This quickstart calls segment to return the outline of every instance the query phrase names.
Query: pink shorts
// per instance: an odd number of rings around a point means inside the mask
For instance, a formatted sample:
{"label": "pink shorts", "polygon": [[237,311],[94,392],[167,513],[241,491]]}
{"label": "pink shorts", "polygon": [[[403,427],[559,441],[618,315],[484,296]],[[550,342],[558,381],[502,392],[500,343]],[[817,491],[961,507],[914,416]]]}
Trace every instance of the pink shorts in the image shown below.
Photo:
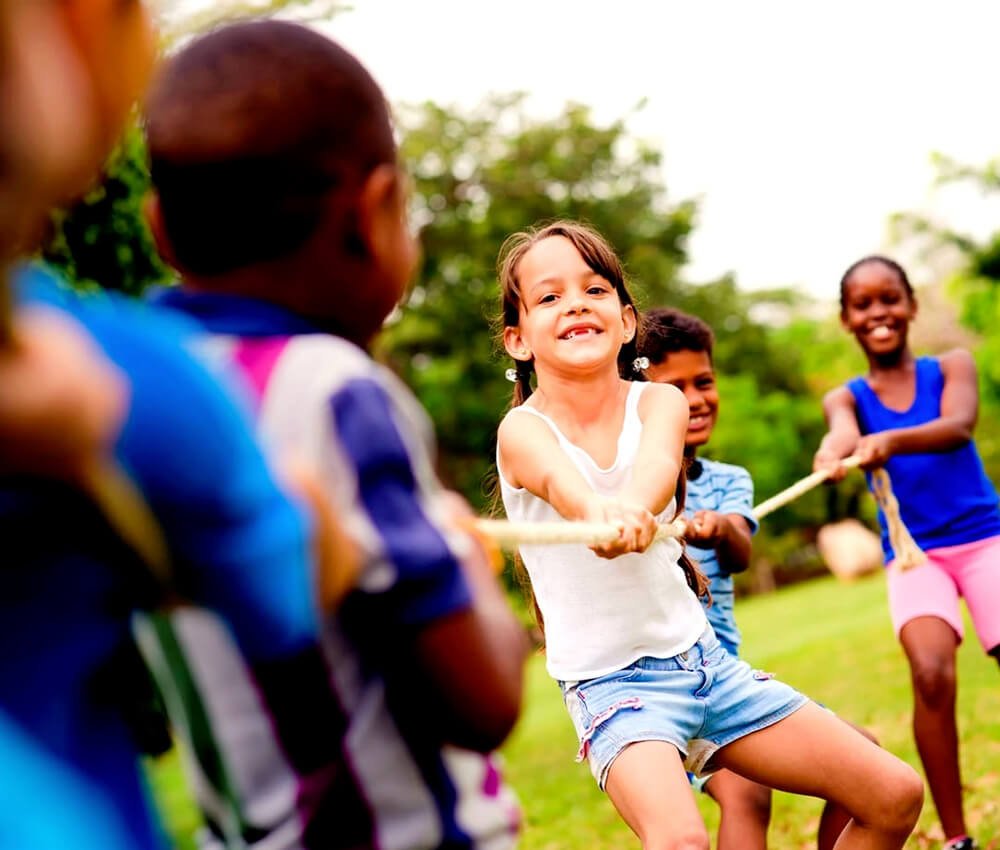
{"label": "pink shorts", "polygon": [[952,626],[960,642],[964,636],[963,622],[958,599],[963,596],[983,649],[988,651],[1000,645],[1000,535],[969,543],[927,550],[928,563],[903,571],[889,567],[887,576],[890,613],[897,638],[904,624],[915,618],[925,616],[938,617]]}

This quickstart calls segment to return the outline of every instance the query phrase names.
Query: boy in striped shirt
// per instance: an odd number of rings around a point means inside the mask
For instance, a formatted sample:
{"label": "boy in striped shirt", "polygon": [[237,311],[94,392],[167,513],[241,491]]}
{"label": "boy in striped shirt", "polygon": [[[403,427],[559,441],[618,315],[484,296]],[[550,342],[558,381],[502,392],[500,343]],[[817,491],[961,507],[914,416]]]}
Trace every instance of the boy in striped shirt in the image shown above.
{"label": "boy in striped shirt", "polygon": [[[162,255],[181,273],[182,283],[157,299],[197,320],[205,330],[204,350],[242,372],[264,441],[280,455],[291,456],[317,474],[362,561],[355,589],[324,624],[320,647],[284,676],[285,687],[260,699],[224,636],[195,611],[174,616],[172,634],[146,635],[150,658],[169,668],[171,655],[188,657],[186,677],[204,708],[187,737],[203,728],[197,795],[217,842],[230,847],[413,850],[504,850],[515,841],[519,812],[490,752],[504,740],[518,715],[526,639],[480,549],[455,518],[469,509],[442,489],[433,472],[432,435],[425,412],[399,381],[365,351],[406,288],[417,254],[406,220],[406,195],[384,94],[356,59],[324,36],[292,23],[265,21],[226,26],[191,43],[168,63],[148,98],[146,122],[155,195],[148,215]],[[311,706],[311,715],[289,724],[272,713],[283,704]]]}

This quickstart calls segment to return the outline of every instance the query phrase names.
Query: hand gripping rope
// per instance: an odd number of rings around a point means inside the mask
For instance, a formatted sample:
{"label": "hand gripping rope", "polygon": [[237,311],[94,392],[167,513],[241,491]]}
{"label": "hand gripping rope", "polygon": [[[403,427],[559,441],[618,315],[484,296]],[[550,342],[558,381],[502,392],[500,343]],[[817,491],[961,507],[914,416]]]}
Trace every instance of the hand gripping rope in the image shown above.
{"label": "hand gripping rope", "polygon": [[[475,531],[501,549],[514,550],[521,545],[577,544],[590,545],[611,542],[619,536],[619,526],[610,523],[572,522],[516,522],[494,519],[476,519],[473,524]],[[898,503],[893,494],[888,473],[880,468],[872,472],[872,491],[886,519],[890,538],[896,557],[892,565],[897,569],[906,570],[925,562],[927,558],[914,541],[901,518]],[[830,471],[816,471],[753,508],[753,516],[758,520],[783,507],[829,478]],[[655,539],[683,538],[687,529],[687,522],[681,517],[659,526]],[[846,468],[857,468],[860,459],[853,456],[844,459],[841,464]]]}

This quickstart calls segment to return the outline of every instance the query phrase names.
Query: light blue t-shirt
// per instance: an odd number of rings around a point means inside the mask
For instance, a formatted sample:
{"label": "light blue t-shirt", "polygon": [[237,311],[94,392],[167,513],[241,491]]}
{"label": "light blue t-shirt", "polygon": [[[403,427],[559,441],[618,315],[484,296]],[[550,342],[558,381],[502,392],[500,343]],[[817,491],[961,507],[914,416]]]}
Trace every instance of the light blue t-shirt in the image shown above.
{"label": "light blue t-shirt", "polygon": [[[685,514],[689,517],[698,510],[709,510],[724,514],[738,514],[746,519],[753,535],[759,527],[752,514],[753,498],[753,482],[747,470],[739,466],[699,458],[694,462],[701,468],[696,477],[688,477]],[[734,590],[732,576],[721,567],[715,550],[689,545],[685,548],[711,582],[712,604],[706,608],[706,614],[722,645],[733,655],[738,655],[741,636],[734,618]]]}

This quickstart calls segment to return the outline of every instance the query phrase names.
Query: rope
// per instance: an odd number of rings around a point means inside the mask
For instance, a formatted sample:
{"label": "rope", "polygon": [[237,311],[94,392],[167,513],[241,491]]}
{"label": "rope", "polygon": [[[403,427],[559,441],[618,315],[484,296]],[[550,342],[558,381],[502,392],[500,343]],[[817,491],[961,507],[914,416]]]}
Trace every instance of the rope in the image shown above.
{"label": "rope", "polygon": [[[809,475],[782,491],[757,505],[752,512],[755,519],[759,520],[780,508],[785,506],[807,492],[825,481],[831,476],[832,471],[820,470]],[[840,461],[844,468],[856,468],[859,464],[859,458],[851,456]]]}
{"label": "rope", "polygon": [[888,472],[880,467],[872,471],[872,492],[886,519],[890,541],[895,555],[892,568],[905,571],[926,562],[926,556],[916,543],[901,518],[899,505],[891,488],[891,482]]}
{"label": "rope", "polygon": [[[612,542],[620,536],[620,526],[610,523],[570,522],[516,522],[505,520],[477,518],[472,524],[479,533],[488,537],[501,548],[510,551],[516,550],[521,545],[538,545],[571,544],[594,545]],[[682,538],[688,525],[682,518],[661,525],[656,532],[655,540]]]}
{"label": "rope", "polygon": [[[490,540],[501,549],[513,551],[522,545],[582,544],[591,545],[611,542],[619,536],[620,528],[613,524],[578,522],[514,522],[506,520],[476,518],[470,526],[479,536]],[[886,519],[889,535],[896,557],[892,565],[901,570],[906,570],[925,562],[927,557],[916,544],[901,518],[898,502],[893,494],[888,473],[880,468],[872,472],[872,491]],[[753,517],[759,520],[791,502],[828,479],[832,473],[826,469],[812,473],[753,508]],[[683,538],[687,529],[686,521],[680,518],[659,526],[654,539]],[[859,457],[851,456],[841,462],[844,468],[856,468],[860,462]]]}

